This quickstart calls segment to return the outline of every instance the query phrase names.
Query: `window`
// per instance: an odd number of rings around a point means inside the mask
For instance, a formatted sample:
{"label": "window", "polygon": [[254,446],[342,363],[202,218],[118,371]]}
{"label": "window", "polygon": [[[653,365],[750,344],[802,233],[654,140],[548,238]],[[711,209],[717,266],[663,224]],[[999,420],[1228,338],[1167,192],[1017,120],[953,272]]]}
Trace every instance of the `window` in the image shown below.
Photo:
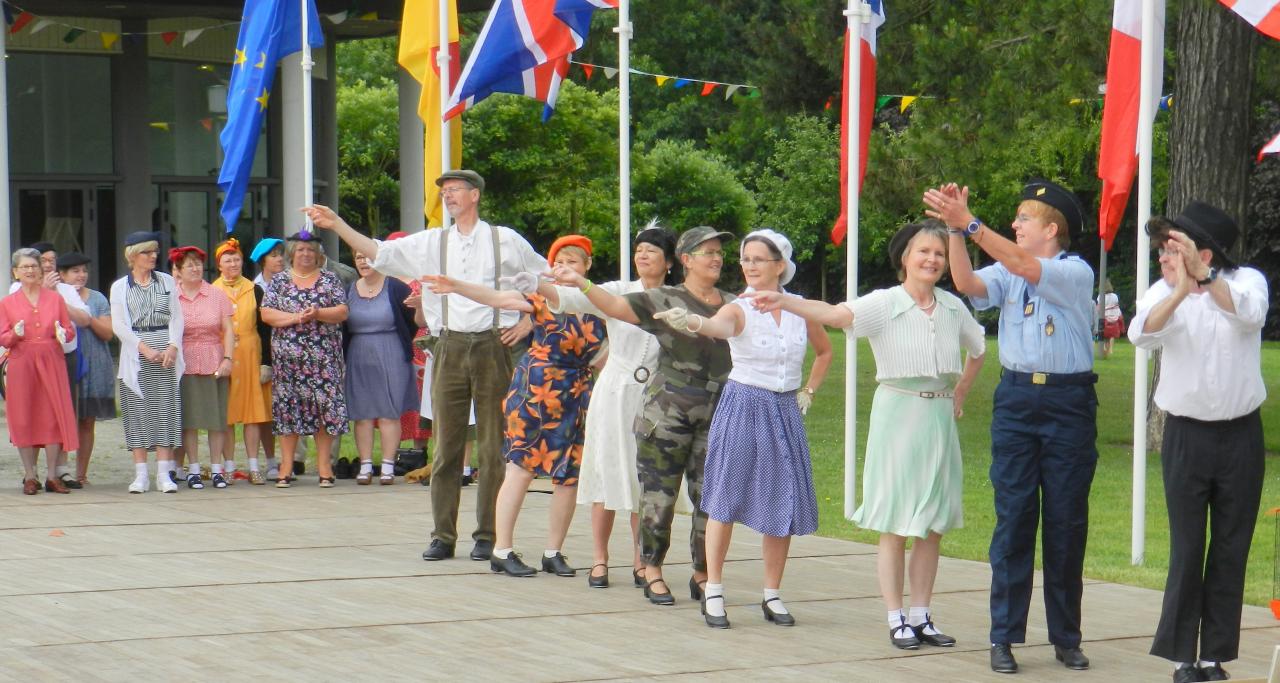
{"label": "window", "polygon": [[11,171],[17,173],[109,174],[113,171],[110,62],[108,57],[64,54],[16,53],[8,54],[7,85]]}

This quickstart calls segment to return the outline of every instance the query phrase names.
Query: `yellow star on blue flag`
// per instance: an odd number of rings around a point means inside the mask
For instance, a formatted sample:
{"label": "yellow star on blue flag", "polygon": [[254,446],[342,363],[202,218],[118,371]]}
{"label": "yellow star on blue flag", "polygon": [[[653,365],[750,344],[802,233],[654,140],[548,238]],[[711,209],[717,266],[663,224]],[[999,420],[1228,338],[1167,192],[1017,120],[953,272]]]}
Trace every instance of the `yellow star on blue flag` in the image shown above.
{"label": "yellow star on blue flag", "polygon": [[[233,231],[241,210],[278,63],[281,58],[302,49],[302,9],[298,0],[246,0],[243,18],[233,60],[235,67],[248,63],[248,54],[260,55],[254,68],[234,68],[228,88],[227,101],[227,122],[220,135],[224,158],[217,183],[225,195],[220,210],[228,232]],[[314,0],[307,0],[308,26],[307,44],[318,48],[325,43]]]}

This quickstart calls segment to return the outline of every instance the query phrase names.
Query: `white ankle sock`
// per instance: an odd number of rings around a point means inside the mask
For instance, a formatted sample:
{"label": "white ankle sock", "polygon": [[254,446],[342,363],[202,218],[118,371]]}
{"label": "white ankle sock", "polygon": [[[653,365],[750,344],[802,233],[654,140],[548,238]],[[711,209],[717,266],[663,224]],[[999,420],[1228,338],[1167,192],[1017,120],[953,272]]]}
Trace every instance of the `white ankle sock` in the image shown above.
{"label": "white ankle sock", "polygon": [[236,463],[232,460],[225,461],[223,466],[227,474],[233,474],[236,470]]}
{"label": "white ankle sock", "polygon": [[66,475],[71,473],[70,468],[66,465],[61,465],[56,468],[56,476],[60,478],[61,476]]}
{"label": "white ankle sock", "polygon": [[188,465],[188,475],[199,475],[201,472],[201,465],[198,463],[192,463]]}
{"label": "white ankle sock", "polygon": [[1196,666],[1196,663],[1180,662],[1174,662],[1174,667],[1175,671],[1180,669],[1189,668]]}
{"label": "white ankle sock", "polygon": [[135,480],[145,480],[148,475],[148,467],[146,463],[135,463]]}
{"label": "white ankle sock", "polygon": [[[908,623],[913,626],[918,627],[926,624],[927,622],[931,622],[931,616],[929,612],[928,606],[911,606],[909,610]],[[925,627],[923,632],[929,635],[938,635],[940,632],[931,625]]]}
{"label": "white ankle sock", "polygon": [[266,465],[268,470],[278,469],[279,465],[277,459],[273,457],[266,458]]}
{"label": "white ankle sock", "polygon": [[560,549],[548,549],[544,551],[544,557],[550,559],[555,557],[560,553]]}
{"label": "white ankle sock", "polygon": [[463,475],[468,476],[472,475],[474,471],[472,467],[468,466],[463,466]]}
{"label": "white ankle sock", "polygon": [[[763,591],[764,599],[768,604],[769,607],[773,612],[783,614],[789,614],[788,610],[783,602],[780,598],[780,589],[773,589],[765,588]],[[771,600],[773,602],[767,602]]]}
{"label": "white ankle sock", "polygon": [[1203,660],[1199,660],[1198,665],[1199,667],[1204,668],[1218,665],[1218,661]]}
{"label": "white ankle sock", "polygon": [[502,560],[507,558],[511,553],[513,549],[511,548],[505,548],[501,549],[494,549],[492,552],[492,556],[497,559]]}
{"label": "white ankle sock", "polygon": [[259,461],[257,457],[253,458],[248,458],[248,468],[251,472],[255,472],[259,471]]}
{"label": "white ankle sock", "polygon": [[373,468],[372,461],[362,461],[360,467],[359,474],[372,474]]}
{"label": "white ankle sock", "polygon": [[157,460],[158,477],[160,473],[166,475],[171,471],[176,471],[177,468],[175,460],[169,460],[161,461]]}
{"label": "white ankle sock", "polygon": [[723,584],[713,584],[709,582],[704,585],[704,604],[708,615],[718,617],[727,615],[723,598]]}
{"label": "white ankle sock", "polygon": [[384,459],[381,464],[381,476],[394,476],[394,461]]}
{"label": "white ankle sock", "polygon": [[211,472],[214,474],[219,474],[223,473],[223,465],[217,464],[211,464]]}
{"label": "white ankle sock", "polygon": [[892,628],[896,628],[906,623],[906,619],[902,609],[896,610],[887,610],[887,623]]}

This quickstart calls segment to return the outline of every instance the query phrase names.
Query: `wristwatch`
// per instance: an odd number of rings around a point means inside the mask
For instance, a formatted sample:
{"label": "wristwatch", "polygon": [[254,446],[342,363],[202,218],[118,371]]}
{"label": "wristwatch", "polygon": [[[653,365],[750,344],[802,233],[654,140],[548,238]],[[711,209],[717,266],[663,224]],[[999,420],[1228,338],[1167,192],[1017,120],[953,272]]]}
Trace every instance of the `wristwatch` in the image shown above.
{"label": "wristwatch", "polygon": [[1210,285],[1213,281],[1217,279],[1219,275],[1219,269],[1212,267],[1210,267],[1205,278],[1201,280],[1196,281],[1197,285],[1203,287]]}
{"label": "wristwatch", "polygon": [[980,219],[974,217],[972,221],[964,228],[964,234],[971,237],[978,232],[982,224]]}

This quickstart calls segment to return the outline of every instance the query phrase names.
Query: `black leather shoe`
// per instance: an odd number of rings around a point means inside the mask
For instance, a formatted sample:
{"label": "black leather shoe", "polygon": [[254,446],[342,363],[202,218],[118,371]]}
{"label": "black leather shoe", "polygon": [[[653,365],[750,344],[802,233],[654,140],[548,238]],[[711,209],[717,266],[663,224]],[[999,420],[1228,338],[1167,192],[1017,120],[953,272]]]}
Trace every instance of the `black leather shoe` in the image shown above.
{"label": "black leather shoe", "polygon": [[1206,667],[1199,667],[1200,675],[1200,681],[1221,681],[1230,679],[1230,675],[1219,665],[1214,665]]}
{"label": "black leather shoe", "polygon": [[727,615],[719,616],[708,614],[706,607],[707,600],[719,600],[723,608],[724,603],[724,599],[723,595],[716,595],[712,596],[703,596],[701,603],[701,611],[707,625],[709,627],[721,629],[727,629],[731,627]]}
{"label": "black leather shoe", "polygon": [[430,544],[427,550],[423,552],[422,556],[424,561],[436,561],[453,558],[454,556],[454,546],[446,543],[438,539],[434,539]]}
{"label": "black leather shoe", "polygon": [[769,600],[762,601],[761,606],[765,620],[780,626],[794,626],[796,622],[794,616],[788,613],[782,613],[773,611],[769,606],[769,602],[776,601],[781,602],[779,598],[773,598]]}
{"label": "black leather shoe", "polygon": [[1016,673],[1018,670],[1018,665],[1012,653],[1010,645],[1005,643],[991,644],[990,655],[990,666],[993,671],[999,673]]}
{"label": "black leather shoe", "polygon": [[[1203,671],[1194,664],[1190,666],[1177,668],[1174,672],[1172,677],[1173,683],[1197,683],[1208,680],[1204,676]],[[1221,681],[1226,679],[1217,679]]]}
{"label": "black leather shoe", "polygon": [[[664,579],[660,578],[644,585],[644,593],[646,598],[653,604],[661,606],[669,606],[674,605],[675,601]],[[656,592],[653,588],[660,584],[667,590],[661,593]]]}
{"label": "black leather shoe", "polygon": [[60,482],[69,489],[78,490],[82,489],[83,485],[76,479],[69,474],[64,473],[59,478]]}
{"label": "black leather shoe", "polygon": [[533,577],[537,575],[537,570],[525,564],[516,553],[510,552],[505,559],[500,559],[495,556],[491,556],[489,560],[492,573],[504,573],[511,577],[524,578]]}
{"label": "black leather shoe", "polygon": [[[916,636],[922,643],[938,647],[953,647],[956,643],[956,639],[941,633],[935,628],[931,620],[927,620],[919,626],[911,626]],[[933,628],[935,634],[929,634],[925,632],[926,628]]]}
{"label": "black leather shoe", "polygon": [[915,635],[915,633],[909,625],[903,624],[901,626],[890,628],[889,638],[892,645],[900,649],[907,650],[917,650],[920,646],[920,641]]}
{"label": "black leather shoe", "polygon": [[644,577],[644,573],[643,569],[633,569],[633,581],[634,587],[642,588],[648,583]]}
{"label": "black leather shoe", "polygon": [[695,577],[691,577],[689,583],[690,599],[697,601],[702,600],[704,592],[702,587],[707,583],[706,579],[700,582],[696,581]]}
{"label": "black leather shoe", "polygon": [[[591,588],[608,588],[609,584],[608,565],[604,563],[599,563],[592,566],[588,576],[588,586]],[[600,567],[604,567],[604,573],[599,576],[594,575],[594,570]]]}
{"label": "black leather shoe", "polygon": [[1090,664],[1088,659],[1079,647],[1071,648],[1064,648],[1055,644],[1055,656],[1058,661],[1063,663],[1068,668],[1074,670],[1087,670]]}
{"label": "black leather shoe", "polygon": [[471,560],[476,561],[483,561],[491,559],[494,546],[494,542],[490,540],[476,540],[472,550],[469,555]]}
{"label": "black leather shoe", "polygon": [[563,554],[557,553],[553,558],[542,557],[542,571],[548,573],[552,573],[562,577],[571,577],[576,576],[576,570],[568,564],[567,559]]}

